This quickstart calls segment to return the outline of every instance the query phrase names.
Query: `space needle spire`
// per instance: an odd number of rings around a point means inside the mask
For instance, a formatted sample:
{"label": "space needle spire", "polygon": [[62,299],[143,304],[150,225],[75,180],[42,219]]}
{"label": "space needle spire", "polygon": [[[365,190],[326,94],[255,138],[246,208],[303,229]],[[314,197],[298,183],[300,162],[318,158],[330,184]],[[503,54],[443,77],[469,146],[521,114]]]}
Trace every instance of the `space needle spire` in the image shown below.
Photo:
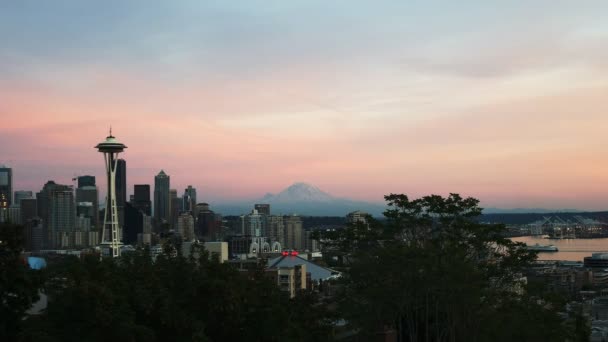
{"label": "space needle spire", "polygon": [[104,154],[105,165],[107,174],[107,181],[108,187],[106,201],[106,207],[104,217],[104,223],[102,231],[102,238],[101,243],[102,247],[109,248],[111,257],[120,257],[120,248],[122,244],[120,236],[121,229],[119,222],[117,205],[115,184],[118,154],[128,147],[119,142],[112,134],[112,129],[110,125],[109,136],[95,147],[99,152]]}

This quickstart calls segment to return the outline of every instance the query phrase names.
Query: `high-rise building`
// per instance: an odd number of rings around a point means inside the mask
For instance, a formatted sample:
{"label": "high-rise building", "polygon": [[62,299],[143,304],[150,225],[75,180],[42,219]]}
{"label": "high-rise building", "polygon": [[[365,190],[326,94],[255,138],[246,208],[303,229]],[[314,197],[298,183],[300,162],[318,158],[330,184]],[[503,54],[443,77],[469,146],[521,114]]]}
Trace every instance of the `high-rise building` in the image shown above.
{"label": "high-rise building", "polygon": [[[21,218],[21,222],[25,225],[28,221],[38,217],[37,206],[37,200],[34,198],[25,198],[20,200]],[[41,220],[39,218],[39,223],[42,224]]]}
{"label": "high-rise building", "polygon": [[124,233],[123,236],[123,242],[126,244],[136,244],[138,241],[138,236],[144,232],[144,220],[145,214],[133,205],[130,203],[125,203],[125,223],[123,229]]}
{"label": "high-rise building", "polygon": [[[105,138],[107,139],[96,146],[99,152],[104,154],[105,165],[108,179],[107,192],[107,197],[101,243],[108,248],[109,254],[113,257],[119,257],[121,244],[120,239],[121,232],[120,221],[118,215],[118,200],[116,192],[116,179],[118,164],[117,156],[127,147],[121,143],[112,135],[110,129],[110,134]],[[124,185],[126,183],[126,166],[125,171]],[[122,197],[123,205],[126,198]],[[126,196],[126,192],[121,196]]]}
{"label": "high-rise building", "polygon": [[319,251],[319,245],[318,241],[312,238],[313,232],[307,229],[304,233],[304,247],[303,249],[309,252],[315,252]]}
{"label": "high-rise building", "polygon": [[77,177],[77,180],[78,188],[81,188],[87,186],[91,186],[95,187],[96,185],[96,181],[95,176],[87,175],[83,175],[85,176],[81,176]]}
{"label": "high-rise building", "polygon": [[159,174],[155,176],[154,199],[154,212],[155,222],[158,227],[164,222],[168,222],[170,218],[170,199],[169,195],[170,185],[170,177],[162,169]]}
{"label": "high-rise building", "polygon": [[264,215],[270,215],[270,204],[255,204],[254,207],[258,212],[259,214]]}
{"label": "high-rise building", "polygon": [[260,215],[256,209],[253,209],[251,213],[246,215],[242,216],[242,220],[243,224],[242,233],[244,235],[248,235],[258,237],[264,236],[263,227],[263,220],[262,215]]}
{"label": "high-rise building", "polygon": [[279,242],[280,246],[285,246],[285,240],[284,227],[283,216],[277,215],[271,215],[266,217],[267,235],[271,242]]}
{"label": "high-rise building", "polygon": [[142,234],[138,234],[138,244],[143,245],[150,245],[152,242],[152,219],[151,217],[147,215],[143,215],[143,232]]}
{"label": "high-rise building", "polygon": [[188,185],[184,192],[183,199],[183,211],[190,212],[194,214],[196,203],[197,205],[197,196],[196,189],[194,188],[190,185]]}
{"label": "high-rise building", "polygon": [[304,250],[302,223],[302,221],[300,217],[294,214],[294,215],[284,217],[285,231],[286,244],[282,249],[294,249],[298,251]]}
{"label": "high-rise building", "polygon": [[150,189],[150,185],[146,184],[135,184],[134,187],[133,203],[134,207],[138,209],[148,216],[151,216],[151,210]]}
{"label": "high-rise building", "polygon": [[20,225],[22,224],[21,220],[20,207],[18,206],[13,205],[7,209],[7,216],[8,222],[12,222],[12,223]]}
{"label": "high-rise building", "polygon": [[75,228],[75,220],[76,214],[74,197],[74,193],[71,187],[65,186],[54,188],[50,193],[49,202],[49,220],[48,231],[52,248],[66,248],[70,247],[70,234],[74,232]]}
{"label": "high-rise building", "polygon": [[206,203],[200,203],[196,205],[196,210],[197,214],[196,219],[196,228],[195,232],[198,238],[205,241],[216,241],[220,237],[219,235],[221,228],[221,218],[211,210],[209,209],[209,205]]}
{"label": "high-rise building", "polygon": [[25,235],[25,251],[40,251],[43,247],[43,242],[44,238],[43,233],[43,226],[41,221],[39,218],[35,218],[23,223],[24,227]]}
{"label": "high-rise building", "polygon": [[127,178],[126,161],[123,159],[118,159],[116,162],[116,178],[115,182],[116,190],[116,202],[119,210],[125,205],[127,196]]}
{"label": "high-rise building", "polygon": [[16,206],[20,206],[20,201],[23,199],[29,199],[33,198],[33,192],[31,191],[15,191],[14,194],[14,200],[13,205]]}
{"label": "high-rise building", "polygon": [[[89,211],[86,216],[90,218],[90,224],[93,231],[101,232],[101,226],[99,218],[99,201],[98,188],[94,185],[89,184],[95,184],[95,176],[83,176],[78,178],[78,182],[79,186],[76,190],[76,203],[91,203],[87,210]],[[86,177],[84,181],[80,182],[82,177]]]}
{"label": "high-rise building", "polygon": [[8,218],[8,209],[12,203],[13,188],[12,173],[12,169],[4,165],[0,165],[0,223]]}
{"label": "high-rise building", "polygon": [[69,186],[58,184],[51,180],[48,180],[41,191],[37,193],[36,198],[37,204],[36,204],[38,215],[42,220],[43,230],[43,242],[44,248],[50,249],[55,248],[55,240],[57,233],[53,233],[53,229],[59,228],[56,225],[52,227],[52,218],[53,216],[52,211],[58,206],[53,204],[54,197],[53,192],[72,192],[72,190]]}
{"label": "high-rise building", "polygon": [[177,222],[177,231],[181,238],[185,241],[192,241],[195,239],[194,228],[194,219],[190,213],[183,213],[179,215]]}
{"label": "high-rise building", "polygon": [[178,228],[177,227],[177,220],[182,210],[182,200],[181,198],[177,196],[177,190],[175,189],[170,189],[169,195],[170,201],[170,217],[171,227],[174,229]]}

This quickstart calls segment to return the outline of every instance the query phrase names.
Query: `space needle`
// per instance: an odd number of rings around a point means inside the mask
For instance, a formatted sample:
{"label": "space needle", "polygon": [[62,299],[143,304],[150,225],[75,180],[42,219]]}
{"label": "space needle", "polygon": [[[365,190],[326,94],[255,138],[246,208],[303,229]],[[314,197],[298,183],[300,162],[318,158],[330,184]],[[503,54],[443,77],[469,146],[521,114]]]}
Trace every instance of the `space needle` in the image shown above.
{"label": "space needle", "polygon": [[117,164],[117,160],[118,154],[128,147],[121,143],[113,136],[110,128],[109,136],[95,147],[100,152],[104,154],[105,165],[107,173],[108,189],[107,193],[101,244],[104,247],[109,248],[112,257],[120,257],[120,248],[122,244],[120,240],[120,229],[117,205],[116,200],[115,179]]}

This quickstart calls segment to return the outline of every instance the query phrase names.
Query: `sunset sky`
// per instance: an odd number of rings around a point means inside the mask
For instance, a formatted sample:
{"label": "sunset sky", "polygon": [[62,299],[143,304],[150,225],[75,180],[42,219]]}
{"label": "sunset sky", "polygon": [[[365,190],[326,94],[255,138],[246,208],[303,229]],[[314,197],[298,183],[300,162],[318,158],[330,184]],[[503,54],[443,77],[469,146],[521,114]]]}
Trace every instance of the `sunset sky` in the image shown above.
{"label": "sunset sky", "polygon": [[[311,1],[60,1],[0,1],[0,163],[13,167],[15,189],[38,191],[49,178],[68,185],[76,174],[103,175],[103,157],[92,148],[106,137],[110,124],[116,137],[127,145],[128,184],[153,183],[153,177],[163,168],[180,194],[189,183],[198,188],[200,200],[209,202],[261,197],[265,192],[277,192],[296,181],[306,181],[336,196],[378,202],[389,192],[413,195],[456,192],[480,198],[483,206],[507,208],[522,207],[608,209],[608,1]],[[103,178],[97,180],[105,194]]]}

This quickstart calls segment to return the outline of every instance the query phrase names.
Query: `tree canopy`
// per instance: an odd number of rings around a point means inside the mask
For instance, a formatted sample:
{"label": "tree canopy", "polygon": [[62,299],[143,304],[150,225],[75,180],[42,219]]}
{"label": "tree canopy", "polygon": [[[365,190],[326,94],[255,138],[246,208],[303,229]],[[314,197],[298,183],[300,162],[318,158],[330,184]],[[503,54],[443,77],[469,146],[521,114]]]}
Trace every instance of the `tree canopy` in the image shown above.
{"label": "tree canopy", "polygon": [[526,283],[522,272],[535,258],[535,254],[525,249],[523,245],[502,237],[504,226],[479,223],[476,219],[481,213],[478,200],[451,194],[447,197],[434,195],[411,200],[404,194],[392,194],[385,197],[389,207],[385,212],[386,221],[383,225],[369,216],[365,222],[354,223],[343,230],[319,236],[328,250],[347,256],[341,286],[339,311],[364,341],[384,331],[394,328],[401,341],[528,341],[563,340],[569,336],[554,308],[543,305],[542,301],[526,293]]}

